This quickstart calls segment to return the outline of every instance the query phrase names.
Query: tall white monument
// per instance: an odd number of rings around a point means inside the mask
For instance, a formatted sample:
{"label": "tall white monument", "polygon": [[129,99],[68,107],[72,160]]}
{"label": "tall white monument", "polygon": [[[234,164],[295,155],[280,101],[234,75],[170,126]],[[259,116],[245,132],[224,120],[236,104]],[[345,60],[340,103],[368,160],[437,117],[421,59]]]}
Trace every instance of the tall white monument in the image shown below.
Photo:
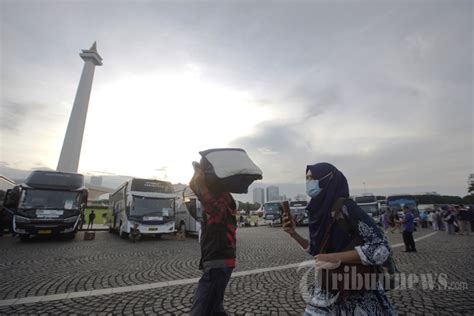
{"label": "tall white monument", "polygon": [[102,66],[102,59],[97,50],[96,43],[95,41],[89,50],[82,50],[80,56],[84,61],[84,65],[70,117],[62,148],[57,168],[57,171],[77,173],[79,162],[84,131],[93,79],[95,66]]}

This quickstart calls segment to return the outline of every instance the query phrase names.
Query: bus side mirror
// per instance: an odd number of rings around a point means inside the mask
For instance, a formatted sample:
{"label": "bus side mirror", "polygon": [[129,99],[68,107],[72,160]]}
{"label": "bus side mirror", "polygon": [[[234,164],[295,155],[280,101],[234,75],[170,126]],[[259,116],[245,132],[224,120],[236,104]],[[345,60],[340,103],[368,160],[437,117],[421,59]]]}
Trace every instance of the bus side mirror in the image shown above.
{"label": "bus side mirror", "polygon": [[15,207],[18,205],[20,196],[20,192],[18,188],[13,188],[15,189],[8,189],[6,192],[4,200],[4,206],[9,208],[14,207]]}

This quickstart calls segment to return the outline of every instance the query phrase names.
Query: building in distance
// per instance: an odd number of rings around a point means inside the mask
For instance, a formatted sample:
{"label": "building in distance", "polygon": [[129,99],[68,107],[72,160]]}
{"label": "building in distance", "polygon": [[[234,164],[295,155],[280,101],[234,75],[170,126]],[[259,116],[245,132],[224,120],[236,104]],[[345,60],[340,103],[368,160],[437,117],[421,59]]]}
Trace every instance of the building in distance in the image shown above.
{"label": "building in distance", "polygon": [[266,192],[267,202],[270,201],[276,201],[280,199],[279,191],[279,187],[277,186],[269,186],[266,188]]}
{"label": "building in distance", "polygon": [[253,203],[258,203],[261,205],[263,205],[265,201],[265,197],[264,190],[263,188],[257,188],[253,189]]}

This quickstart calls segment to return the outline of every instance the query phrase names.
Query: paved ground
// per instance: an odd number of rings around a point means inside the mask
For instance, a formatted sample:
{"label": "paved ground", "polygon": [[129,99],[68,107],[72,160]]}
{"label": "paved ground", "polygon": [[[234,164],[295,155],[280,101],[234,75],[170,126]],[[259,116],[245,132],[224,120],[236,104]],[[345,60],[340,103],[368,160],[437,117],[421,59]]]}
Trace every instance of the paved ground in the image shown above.
{"label": "paved ground", "polygon": [[[95,241],[83,241],[79,234],[74,241],[36,240],[25,243],[11,237],[0,237],[0,273],[1,277],[0,300],[0,314],[143,314],[176,315],[188,313],[196,281],[191,278],[198,278],[199,247],[196,239],[181,241],[166,237],[160,240],[146,240],[133,244],[107,232],[97,232]],[[295,268],[277,268],[272,271],[254,270],[297,263],[311,259],[303,252],[279,228],[259,227],[240,229],[238,233],[238,259],[237,276],[232,278],[226,294],[225,306],[231,314],[240,315],[280,314],[299,315],[303,310],[305,304],[300,294],[299,283],[304,271],[299,271]],[[429,273],[442,276],[446,273],[447,279],[442,285],[456,286],[460,289],[440,290],[437,285],[434,290],[424,289],[391,291],[390,295],[400,314],[474,314],[474,236],[448,236],[441,232],[418,242],[418,254],[408,254],[401,252],[402,248],[394,248],[396,259],[403,272],[414,272],[418,275]],[[401,242],[401,234],[388,234],[393,245]],[[104,294],[122,290],[127,292],[102,295],[95,290],[103,290]],[[417,232],[415,237],[419,237],[432,231]],[[169,281],[191,279],[183,282],[165,283]],[[45,297],[51,301],[37,302]]]}

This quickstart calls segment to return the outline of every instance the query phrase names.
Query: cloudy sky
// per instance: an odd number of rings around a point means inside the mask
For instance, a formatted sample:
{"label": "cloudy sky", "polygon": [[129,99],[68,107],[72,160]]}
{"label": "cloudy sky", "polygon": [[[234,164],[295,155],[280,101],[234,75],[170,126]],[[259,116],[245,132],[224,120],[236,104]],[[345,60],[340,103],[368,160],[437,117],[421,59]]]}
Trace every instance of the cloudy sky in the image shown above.
{"label": "cloudy sky", "polygon": [[101,173],[164,178],[174,182],[187,182],[192,174],[191,161],[199,159],[198,151],[214,147],[243,147],[264,171],[264,183],[280,184],[289,195],[304,191],[304,166],[321,161],[332,162],[347,175],[353,193],[369,192],[386,193],[437,191],[446,194],[466,195],[467,175],[474,172],[473,99],[473,7],[472,1],[311,1],[214,1],[15,1],[1,0],[1,166],[12,169],[56,168],[57,162],[83,63],[78,54],[95,40],[105,65],[96,69],[83,144],[79,171],[88,174]]}

